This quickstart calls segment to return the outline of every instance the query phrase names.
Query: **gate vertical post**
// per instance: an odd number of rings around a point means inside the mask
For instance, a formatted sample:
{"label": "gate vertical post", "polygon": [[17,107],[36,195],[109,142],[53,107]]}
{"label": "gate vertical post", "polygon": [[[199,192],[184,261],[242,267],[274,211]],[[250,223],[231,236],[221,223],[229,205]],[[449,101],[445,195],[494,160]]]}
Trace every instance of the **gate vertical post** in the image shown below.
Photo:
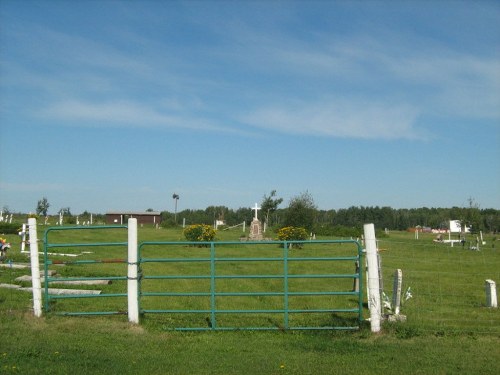
{"label": "gate vertical post", "polygon": [[364,224],[364,233],[368,268],[367,272],[368,274],[369,306],[370,312],[371,332],[379,332],[381,328],[380,326],[381,316],[380,285],[379,273],[378,268],[377,249],[374,224]]}
{"label": "gate vertical post", "polygon": [[135,218],[128,218],[128,259],[127,282],[128,312],[128,319],[130,323],[139,324],[139,305],[138,300],[139,296],[138,291],[138,260],[137,219]]}
{"label": "gate vertical post", "polygon": [[[29,233],[30,253],[31,266],[32,280],[33,302],[34,315],[37,317],[42,317],[42,307],[41,284],[40,274],[39,259],[38,247],[37,230],[37,224],[35,218],[28,218]],[[47,280],[44,281],[47,283]]]}

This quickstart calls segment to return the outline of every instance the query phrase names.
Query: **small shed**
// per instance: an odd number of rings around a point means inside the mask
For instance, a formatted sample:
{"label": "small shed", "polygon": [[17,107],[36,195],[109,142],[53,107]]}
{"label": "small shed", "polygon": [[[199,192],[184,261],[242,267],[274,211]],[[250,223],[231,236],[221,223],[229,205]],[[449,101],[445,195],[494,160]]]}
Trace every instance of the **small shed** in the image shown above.
{"label": "small shed", "polygon": [[117,212],[110,212],[106,213],[106,223],[109,224],[120,224],[118,225],[126,224],[129,218],[136,218],[139,225],[140,224],[146,224],[157,225],[161,224],[161,212],[144,212],[122,211]]}

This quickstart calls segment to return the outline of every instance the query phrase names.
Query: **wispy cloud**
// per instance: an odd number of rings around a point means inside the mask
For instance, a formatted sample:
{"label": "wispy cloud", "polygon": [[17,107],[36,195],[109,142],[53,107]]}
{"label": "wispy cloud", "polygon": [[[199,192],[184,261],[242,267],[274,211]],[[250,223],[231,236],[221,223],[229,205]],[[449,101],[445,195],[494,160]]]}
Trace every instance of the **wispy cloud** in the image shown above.
{"label": "wispy cloud", "polygon": [[[423,117],[445,115],[500,119],[500,62],[495,56],[480,57],[447,48],[440,50],[439,44],[428,43],[417,35],[395,36],[390,30],[368,33],[368,30],[338,35],[328,32],[311,32],[305,37],[297,33],[281,33],[279,25],[260,29],[250,22],[245,24],[217,19],[215,23],[198,19],[198,30],[208,29],[218,38],[218,43],[196,44],[192,49],[127,30],[116,29],[113,39],[94,40],[33,25],[31,30],[13,30],[13,39],[21,45],[29,46],[29,54],[19,66],[9,61],[2,62],[7,71],[20,73],[6,77],[8,87],[34,88],[41,98],[25,108],[24,113],[43,120],[54,121],[62,125],[125,127],[200,130],[212,132],[234,132],[244,135],[255,135],[256,129],[303,135],[371,139],[423,139],[427,137],[418,120]],[[420,46],[415,49],[408,48],[412,43]]]}
{"label": "wispy cloud", "polygon": [[410,106],[391,106],[385,103],[342,100],[332,100],[327,102],[315,103],[295,103],[286,107],[269,107],[257,110],[240,120],[252,126],[283,132],[302,135],[324,136],[346,138],[377,139],[422,139],[428,136],[423,132],[419,133],[414,124],[418,115],[418,110]]}
{"label": "wispy cloud", "polygon": [[138,101],[112,101],[104,103],[96,103],[80,100],[67,100],[54,103],[38,113],[39,117],[48,120],[55,120],[67,126],[97,126],[141,128],[174,129],[193,130],[211,132],[233,133],[243,135],[252,135],[252,131],[231,126],[231,122],[227,121],[225,125],[206,118],[188,110],[179,111],[184,106],[178,102],[164,101],[157,107]]}

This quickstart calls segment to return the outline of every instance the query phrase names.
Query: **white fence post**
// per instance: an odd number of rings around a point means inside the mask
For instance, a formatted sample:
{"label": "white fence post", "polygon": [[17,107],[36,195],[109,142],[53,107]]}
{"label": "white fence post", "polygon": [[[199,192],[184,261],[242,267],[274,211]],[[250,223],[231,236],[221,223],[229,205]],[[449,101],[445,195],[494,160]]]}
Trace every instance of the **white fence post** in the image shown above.
{"label": "white fence post", "polygon": [[401,306],[402,281],[402,270],[398,268],[395,272],[394,276],[393,289],[393,299],[392,303],[393,309],[395,315],[399,315]]}
{"label": "white fence post", "polygon": [[41,283],[39,261],[38,245],[37,232],[37,223],[35,218],[28,218],[29,235],[31,268],[32,278],[33,305],[34,313],[35,317],[42,317],[42,304],[41,287]]}
{"label": "white fence post", "polygon": [[379,277],[377,254],[377,249],[374,224],[364,224],[364,232],[366,251],[368,270],[367,268],[368,282],[369,298],[368,302],[370,311],[371,332],[379,332],[381,328],[381,305]]}
{"label": "white fence post", "polygon": [[138,253],[137,240],[137,218],[128,218],[128,270],[127,274],[128,278],[127,283],[128,309],[128,318],[129,322],[137,324],[139,323],[138,283]]}
{"label": "white fence post", "polygon": [[495,308],[498,307],[497,296],[496,285],[495,281],[494,281],[490,279],[486,279],[485,282],[486,297],[487,303],[486,302],[487,307],[491,307]]}

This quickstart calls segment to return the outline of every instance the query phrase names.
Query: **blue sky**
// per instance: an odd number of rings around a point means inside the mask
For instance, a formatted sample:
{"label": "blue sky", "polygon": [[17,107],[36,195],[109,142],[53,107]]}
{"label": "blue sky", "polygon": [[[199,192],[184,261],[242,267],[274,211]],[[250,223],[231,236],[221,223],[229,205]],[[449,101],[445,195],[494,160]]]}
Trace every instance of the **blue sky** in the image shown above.
{"label": "blue sky", "polygon": [[500,3],[492,1],[317,1],[26,1],[0,0],[0,5],[0,207],[8,206],[11,211],[34,212],[38,200],[47,196],[51,215],[66,206],[75,214],[85,211],[100,213],[115,210],[174,210],[172,193],[179,194],[178,210],[224,205],[233,208],[252,206],[272,190],[287,201],[307,190],[321,210],[357,206],[389,206],[396,208],[466,206],[470,197],[482,208],[500,208]]}

